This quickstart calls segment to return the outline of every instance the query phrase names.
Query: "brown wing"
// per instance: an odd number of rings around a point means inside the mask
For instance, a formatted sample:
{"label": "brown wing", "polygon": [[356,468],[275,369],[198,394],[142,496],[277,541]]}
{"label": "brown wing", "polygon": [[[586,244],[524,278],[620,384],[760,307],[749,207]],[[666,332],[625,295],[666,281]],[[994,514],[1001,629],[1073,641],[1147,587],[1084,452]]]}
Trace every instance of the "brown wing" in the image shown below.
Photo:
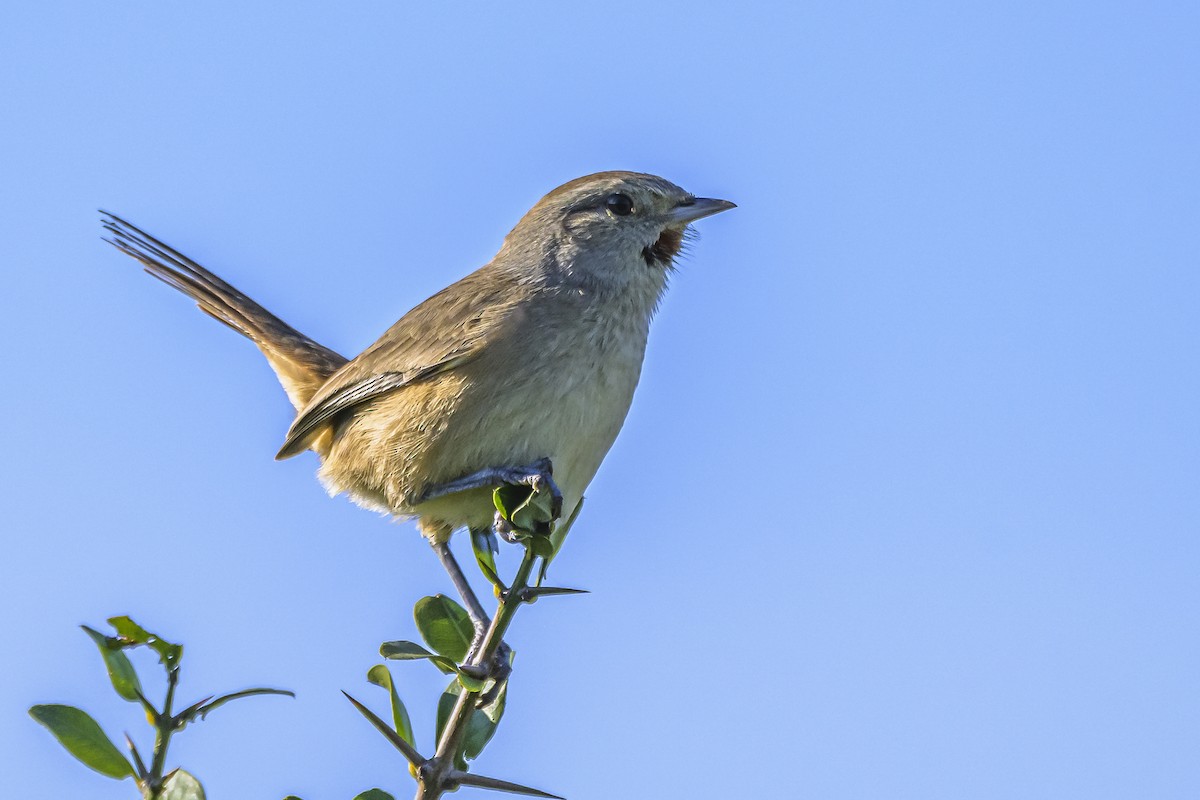
{"label": "brown wing", "polygon": [[403,317],[371,346],[336,372],[301,410],[276,458],[285,459],[304,451],[321,432],[338,417],[378,397],[453,369],[473,359],[503,322],[511,309],[512,283],[490,266],[485,266],[426,300]]}

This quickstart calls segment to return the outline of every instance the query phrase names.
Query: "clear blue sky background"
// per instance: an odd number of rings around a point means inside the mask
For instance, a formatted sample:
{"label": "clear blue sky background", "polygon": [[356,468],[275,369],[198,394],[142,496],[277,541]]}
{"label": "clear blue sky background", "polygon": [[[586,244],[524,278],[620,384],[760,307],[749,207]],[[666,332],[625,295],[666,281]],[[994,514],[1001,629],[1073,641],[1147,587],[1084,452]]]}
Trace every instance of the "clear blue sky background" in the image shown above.
{"label": "clear blue sky background", "polygon": [[[417,533],[323,494],[312,456],[273,462],[291,410],[260,354],[99,241],[98,206],[120,212],[220,273],[302,330],[344,353],[357,353],[413,304],[489,259],[519,214],[557,183],[603,168],[646,170],[741,207],[706,222],[656,321],[639,396],[553,577],[594,594],[528,608],[509,637],[519,652],[508,717],[478,768],[572,798],[1192,798],[1200,796],[1200,356],[1200,11],[1195,3],[1038,3],[575,4],[504,5],[71,3],[9,3],[0,35],[5,455],[0,583],[7,623],[0,690],[1,797],[133,798],[134,788],[87,772],[24,714],[33,702],[73,702],[149,747],[137,710],[112,696],[96,652],[75,626],[124,612],[188,645],[182,699],[263,683],[296,689],[298,700],[244,700],[184,733],[171,753],[219,798],[339,800],[376,785],[410,797],[405,765],[338,694],[345,688],[385,710],[384,694],[364,681],[381,641],[412,636],[411,603],[449,586]],[[427,747],[441,675],[421,664],[394,667]]]}

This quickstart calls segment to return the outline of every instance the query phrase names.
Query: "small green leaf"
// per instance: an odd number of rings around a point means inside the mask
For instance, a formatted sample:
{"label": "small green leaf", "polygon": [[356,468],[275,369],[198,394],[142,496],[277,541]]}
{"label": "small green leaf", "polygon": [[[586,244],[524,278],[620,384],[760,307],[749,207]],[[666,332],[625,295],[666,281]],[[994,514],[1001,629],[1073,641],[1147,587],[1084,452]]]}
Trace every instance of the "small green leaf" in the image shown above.
{"label": "small green leaf", "polygon": [[394,800],[394,796],[378,788],[373,788],[355,796],[354,800]]}
{"label": "small green leaf", "polygon": [[390,694],[394,726],[397,733],[411,745],[416,746],[410,718],[407,711],[396,690],[392,676],[386,665],[374,665],[368,672],[367,677],[369,682],[386,689]]}
{"label": "small green leaf", "polygon": [[535,534],[529,537],[528,544],[535,556],[545,559],[554,557],[553,546],[548,535]]}
{"label": "small green leaf", "polygon": [[476,709],[475,713],[484,716],[488,721],[488,725],[479,725],[479,736],[472,738],[472,731],[469,726],[467,737],[465,737],[466,757],[472,760],[477,758],[493,735],[506,709],[507,687],[507,681],[500,687],[494,699],[482,708]]}
{"label": "small green leaf", "polygon": [[[458,697],[462,690],[461,684],[455,679],[439,698],[436,715],[435,743],[440,746],[442,739],[443,733],[457,702]],[[460,746],[459,751],[454,754],[455,769],[466,770],[467,765]]]}
{"label": "small green leaf", "polygon": [[[461,751],[455,755],[456,768],[463,770],[467,769],[466,761],[476,759],[493,736],[504,711],[506,703],[507,682],[498,691],[495,698],[485,707],[473,709],[467,723],[467,729],[462,741]],[[446,725],[463,689],[459,681],[453,681],[439,699],[437,710],[436,737],[439,744]]]}
{"label": "small green leaf", "polygon": [[183,646],[168,642],[157,635],[147,631],[127,616],[118,616],[107,620],[116,630],[120,638],[126,640],[131,644],[148,646],[158,654],[161,661],[168,670],[176,668],[182,656]]}
{"label": "small green leaf", "polygon": [[494,490],[493,495],[494,506],[503,518],[511,522],[511,517],[514,510],[526,501],[533,490],[528,487],[509,484],[502,484]]}
{"label": "small green leaf", "polygon": [[130,661],[123,651],[123,647],[119,639],[107,636],[85,625],[80,626],[97,646],[104,660],[111,683],[119,696],[128,701],[139,702],[138,694],[142,691],[140,681]]}
{"label": "small green leaf", "polygon": [[472,675],[466,671],[460,669],[458,673],[458,682],[469,692],[481,692],[486,684],[486,680]]}
{"label": "small green leaf", "polygon": [[200,783],[195,777],[181,769],[177,769],[169,774],[164,782],[162,791],[159,796],[160,800],[205,800],[205,793]]}
{"label": "small green leaf", "polygon": [[554,521],[553,510],[553,495],[548,491],[540,491],[532,494],[525,506],[515,512],[513,522],[520,527],[528,530],[539,531]]}
{"label": "small green leaf", "polygon": [[482,529],[471,529],[470,534],[475,557],[478,564],[485,577],[495,586],[503,588],[503,583],[499,577],[495,557],[499,550],[497,537],[490,527]]}
{"label": "small green leaf", "polygon": [[451,659],[433,653],[416,643],[404,640],[398,640],[383,643],[380,648],[381,657],[391,660],[411,660],[426,659],[432,662],[445,674],[457,672],[457,665]]}
{"label": "small green leaf", "polygon": [[417,643],[405,640],[396,640],[383,643],[380,648],[381,655],[386,658],[396,660],[407,660],[436,657],[433,653]]}
{"label": "small green leaf", "polygon": [[497,725],[493,722],[480,710],[476,709],[472,711],[462,745],[464,759],[469,761],[477,758],[495,733]]}
{"label": "small green leaf", "polygon": [[107,619],[108,623],[114,627],[120,637],[134,644],[148,644],[150,640],[157,637],[147,631],[127,616],[118,616]]}
{"label": "small green leaf", "polygon": [[428,645],[439,654],[459,663],[465,659],[474,637],[474,627],[467,612],[458,604],[444,595],[439,594],[431,597],[425,597],[418,601],[414,609],[414,616],[418,630]]}
{"label": "small green leaf", "polygon": [[162,782],[162,794],[158,795],[159,800],[204,800],[204,789],[194,775],[189,774],[183,770],[176,770],[167,776],[167,780]]}
{"label": "small green leaf", "polygon": [[64,705],[35,705],[29,710],[30,716],[48,729],[70,753],[87,766],[109,777],[120,779],[134,775],[133,769],[126,758],[121,754],[91,717],[80,709]]}
{"label": "small green leaf", "polygon": [[518,532],[535,533],[546,529],[554,519],[552,511],[553,497],[549,490],[534,491],[530,486],[505,484],[493,491],[493,502],[499,512]]}

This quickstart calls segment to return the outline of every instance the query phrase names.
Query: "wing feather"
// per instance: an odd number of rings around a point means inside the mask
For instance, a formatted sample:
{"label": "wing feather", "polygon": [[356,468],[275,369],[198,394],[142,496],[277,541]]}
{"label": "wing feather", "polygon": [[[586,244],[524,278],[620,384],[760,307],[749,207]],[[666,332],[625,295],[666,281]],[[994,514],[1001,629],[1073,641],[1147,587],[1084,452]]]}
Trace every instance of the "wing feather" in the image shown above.
{"label": "wing feather", "polygon": [[285,459],[303,452],[320,433],[339,416],[376,398],[454,369],[474,359],[503,324],[513,306],[512,282],[488,266],[476,271],[431,297],[406,314],[370,347],[331,376],[301,411],[290,429],[276,459]]}
{"label": "wing feather", "polygon": [[276,456],[277,460],[287,459],[307,449],[310,441],[318,434],[325,425],[341,414],[374,399],[457,366],[463,359],[452,358],[409,374],[394,372],[384,372],[354,383],[341,387],[319,404],[310,408],[295,421],[289,430],[285,442]]}

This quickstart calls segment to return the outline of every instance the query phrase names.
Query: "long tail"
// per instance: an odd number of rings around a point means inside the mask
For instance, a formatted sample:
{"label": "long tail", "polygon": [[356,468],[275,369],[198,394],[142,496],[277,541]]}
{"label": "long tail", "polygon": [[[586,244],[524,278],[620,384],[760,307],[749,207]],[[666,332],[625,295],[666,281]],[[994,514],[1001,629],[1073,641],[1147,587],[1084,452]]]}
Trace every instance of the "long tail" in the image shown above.
{"label": "long tail", "polygon": [[201,310],[252,340],[266,356],[294,406],[299,410],[338,368],[347,362],[346,358],[298,332],[235,288],[187,257],[114,214],[102,211],[104,228],[112,237],[105,240],[124,253],[140,261],[148,273],[194,299]]}

